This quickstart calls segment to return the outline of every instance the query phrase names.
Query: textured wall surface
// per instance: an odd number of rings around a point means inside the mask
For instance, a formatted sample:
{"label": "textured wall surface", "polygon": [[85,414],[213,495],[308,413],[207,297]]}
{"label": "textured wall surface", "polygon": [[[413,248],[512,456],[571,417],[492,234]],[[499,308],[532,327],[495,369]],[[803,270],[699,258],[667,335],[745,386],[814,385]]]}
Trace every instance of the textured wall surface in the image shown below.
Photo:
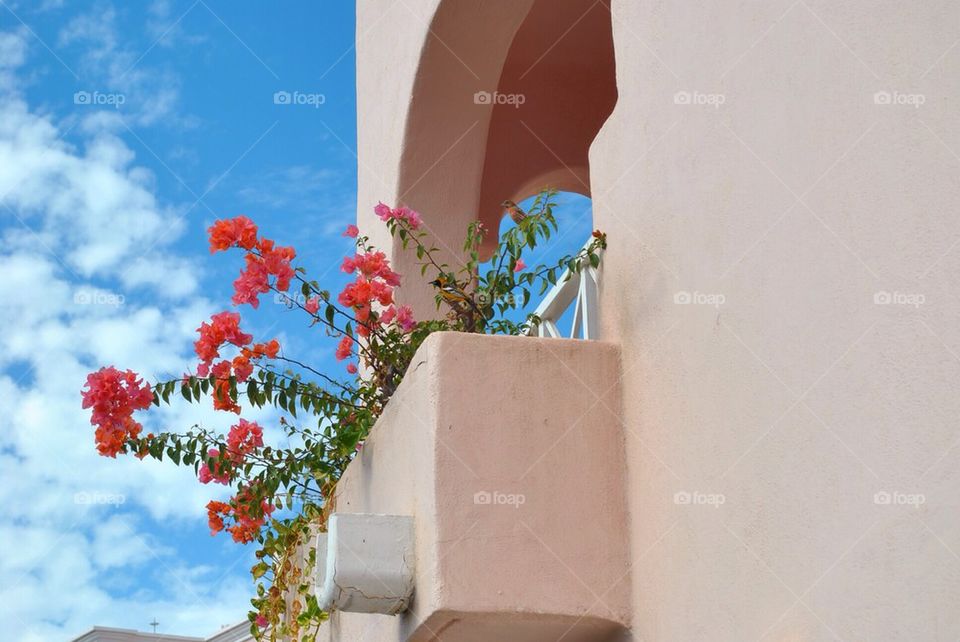
{"label": "textured wall surface", "polygon": [[606,335],[621,341],[631,494],[635,636],[644,640],[954,640],[960,637],[960,611],[953,607],[960,592],[960,395],[960,299],[960,120],[960,4],[953,2],[768,1],[758,2],[613,2],[619,103],[590,150],[596,225],[611,234],[602,299]]}
{"label": "textured wall surface", "polygon": [[620,633],[630,616],[624,445],[619,421],[619,350],[612,343],[440,333],[430,336],[418,352],[410,371],[338,486],[336,512],[405,515],[414,517],[416,559],[414,595],[410,610],[398,617],[337,612],[326,629],[332,640],[384,642],[406,640],[552,642],[562,637],[569,642],[605,642]]}
{"label": "textured wall surface", "polygon": [[[792,0],[612,1],[610,14],[616,67],[617,104],[589,150],[589,179],[596,225],[610,234],[601,299],[604,338],[620,343],[630,519],[632,620],[635,640],[955,640],[960,638],[960,420],[960,282],[960,4],[952,1]],[[368,200],[408,197],[447,243],[459,243],[463,223],[477,213],[490,117],[468,99],[473,91],[495,87],[515,33],[521,31],[532,2],[384,1],[359,3],[361,222],[369,222]],[[384,197],[371,176],[383,176],[394,192]],[[408,292],[413,302],[428,305],[423,293]],[[523,141],[553,149],[551,139]]]}

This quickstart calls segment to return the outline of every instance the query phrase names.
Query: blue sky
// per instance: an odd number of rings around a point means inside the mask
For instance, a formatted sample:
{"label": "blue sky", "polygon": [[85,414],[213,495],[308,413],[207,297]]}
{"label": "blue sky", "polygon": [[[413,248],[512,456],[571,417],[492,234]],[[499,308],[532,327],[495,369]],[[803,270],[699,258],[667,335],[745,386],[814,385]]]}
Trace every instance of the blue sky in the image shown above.
{"label": "blue sky", "polygon": [[[239,268],[239,255],[208,255],[204,231],[215,218],[247,213],[269,237],[297,247],[301,263],[328,288],[336,291],[345,278],[336,269],[349,244],[339,233],[356,215],[354,4],[345,0],[286,1],[281,12],[273,3],[208,0],[102,1],[0,0],[0,309],[0,495],[8,513],[0,526],[0,606],[5,640],[68,640],[95,624],[142,629],[156,616],[160,632],[205,636],[244,617],[248,606],[252,549],[207,533],[204,504],[225,490],[198,485],[190,470],[127,458],[114,461],[96,456],[87,414],[79,408],[79,391],[86,373],[106,363],[133,369],[154,380],[178,375],[191,365],[190,348],[200,321],[229,306],[230,284]],[[283,307],[266,303],[258,314],[245,314],[245,326],[259,338],[279,337],[285,349],[314,364],[336,369],[329,344],[285,317]],[[149,415],[146,427],[185,429],[194,423],[225,430],[230,419],[184,403]],[[580,197],[567,198],[577,222],[563,251],[576,250],[591,228]],[[257,418],[266,423],[276,418],[263,412]]]}

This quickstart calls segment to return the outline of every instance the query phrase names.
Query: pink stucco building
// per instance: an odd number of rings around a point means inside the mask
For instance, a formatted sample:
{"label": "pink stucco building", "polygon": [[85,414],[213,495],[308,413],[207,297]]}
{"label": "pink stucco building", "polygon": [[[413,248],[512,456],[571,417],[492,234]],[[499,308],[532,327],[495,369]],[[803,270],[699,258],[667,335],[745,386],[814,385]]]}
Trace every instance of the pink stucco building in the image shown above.
{"label": "pink stucco building", "polygon": [[[594,222],[611,240],[602,265],[598,341],[439,335],[431,338],[339,488],[338,512],[410,516],[412,600],[398,616],[339,611],[324,628],[322,640],[431,641],[956,640],[960,635],[960,394],[960,296],[957,288],[960,271],[960,3],[849,0],[677,1],[578,0],[365,0],[358,5],[359,224],[370,235],[382,234],[368,206],[381,200],[415,207],[441,245],[458,248],[466,222],[478,217],[496,226],[504,197],[518,201],[549,185],[592,197]],[[412,284],[402,294],[423,315],[433,311],[432,294]],[[411,268],[409,255],[393,252],[401,273]]]}

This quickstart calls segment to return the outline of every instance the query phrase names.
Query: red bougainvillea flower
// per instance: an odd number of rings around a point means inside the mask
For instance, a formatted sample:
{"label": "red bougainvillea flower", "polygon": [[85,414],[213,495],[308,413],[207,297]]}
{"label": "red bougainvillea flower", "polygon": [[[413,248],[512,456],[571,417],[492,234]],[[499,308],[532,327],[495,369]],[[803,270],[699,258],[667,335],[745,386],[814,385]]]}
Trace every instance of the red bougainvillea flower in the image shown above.
{"label": "red bougainvillea flower", "polygon": [[382,279],[384,283],[392,287],[400,286],[400,276],[389,267],[389,261],[382,251],[359,253],[352,257],[345,257],[341,265],[341,270],[348,274],[358,272],[369,279]]}
{"label": "red bougainvillea flower", "polygon": [[526,263],[524,262],[522,258],[518,258],[514,267],[514,272],[519,272],[523,270],[527,267]]}
{"label": "red bougainvillea flower", "polygon": [[137,437],[143,427],[131,417],[134,411],[147,409],[153,401],[153,394],[150,386],[130,370],[122,372],[111,366],[103,368],[88,375],[82,394],[82,408],[91,408],[91,424],[97,426],[95,437],[98,451],[101,455],[114,457],[122,450],[127,439]]}
{"label": "red bougainvillea flower", "polygon": [[256,308],[259,304],[259,295],[270,291],[272,276],[273,287],[286,293],[295,274],[291,262],[297,255],[292,247],[277,246],[272,240],[259,237],[256,225],[246,217],[241,216],[230,219],[218,220],[208,229],[211,252],[222,251],[236,246],[248,251],[245,257],[246,265],[234,283],[235,292],[231,300],[238,305],[247,303]]}
{"label": "red bougainvillea flower", "polygon": [[195,352],[200,360],[209,364],[214,359],[220,356],[219,349],[225,344],[231,344],[238,347],[247,346],[252,340],[252,336],[241,331],[240,326],[240,317],[238,313],[225,311],[211,316],[211,323],[203,322],[197,331],[201,337],[194,344]]}
{"label": "red bougainvillea flower", "polygon": [[[267,499],[260,497],[256,488],[247,486],[240,488],[236,496],[227,503],[218,501],[212,501],[207,504],[208,516],[208,522],[212,535],[224,530],[231,533],[233,540],[239,543],[245,543],[255,540],[266,520],[275,508]],[[232,521],[231,525],[227,525],[228,521]]]}
{"label": "red bougainvillea flower", "polygon": [[245,256],[246,266],[234,283],[235,292],[231,300],[238,305],[246,303],[255,308],[259,307],[259,295],[270,291],[271,285],[270,278],[274,277],[273,285],[278,291],[285,292],[289,290],[291,280],[296,274],[290,262],[296,257],[293,248],[276,246],[269,239],[262,239],[258,245],[259,255],[251,252]]}
{"label": "red bougainvillea flower", "polygon": [[207,503],[208,519],[208,525],[211,531],[212,536],[224,530],[225,525],[223,519],[223,515],[228,515],[231,509],[229,505],[223,502],[213,500]]}
{"label": "red bougainvillea flower", "polygon": [[349,336],[343,336],[340,340],[336,352],[336,360],[341,361],[347,359],[352,355],[353,341]]}
{"label": "red bougainvillea flower", "polygon": [[358,370],[357,364],[353,363],[349,363],[346,367],[347,372],[350,374],[357,374]]}
{"label": "red bougainvillea flower", "polygon": [[240,464],[248,454],[254,452],[259,448],[263,447],[263,429],[256,423],[241,419],[238,423],[231,427],[227,439],[227,454],[233,462]]}
{"label": "red bougainvillea flower", "polygon": [[375,213],[382,221],[387,222],[392,219],[406,222],[410,228],[415,230],[419,228],[422,223],[419,213],[409,208],[401,206],[401,208],[393,209],[381,202],[374,208]]}
{"label": "red bougainvillea flower", "polygon": [[212,395],[214,404],[214,409],[232,412],[239,414],[241,409],[231,394],[231,390],[230,377],[232,373],[231,362],[225,360],[217,363],[210,369],[211,374],[216,378]]}
{"label": "red bougainvillea flower", "polygon": [[258,357],[266,357],[272,359],[277,358],[280,348],[278,340],[274,339],[266,343],[253,344],[252,353]]}
{"label": "red bougainvillea flower", "polygon": [[259,307],[259,295],[269,291],[269,275],[262,260],[254,254],[250,253],[245,256],[246,264],[245,268],[233,283],[235,292],[231,299],[234,304],[239,305],[246,303],[255,308]]}
{"label": "red bougainvillea flower", "polygon": [[356,238],[359,234],[359,230],[357,226],[353,224],[348,224],[343,234],[344,237],[352,238]]}
{"label": "red bougainvillea flower", "polygon": [[244,216],[239,216],[234,218],[216,221],[208,230],[211,253],[228,249],[235,245],[247,250],[252,250],[257,244],[257,227],[250,219]]}
{"label": "red bougainvillea flower", "polygon": [[[198,478],[201,483],[207,484],[212,481],[225,485],[229,484],[231,478],[231,474],[225,467],[214,461],[212,470],[206,463],[203,463],[198,470]],[[210,448],[207,453],[208,457],[215,460],[220,457],[220,451],[215,448]]]}
{"label": "red bougainvillea flower", "polygon": [[357,308],[369,308],[372,301],[376,300],[382,305],[390,305],[393,301],[392,297],[393,291],[391,287],[379,280],[371,280],[359,275],[354,282],[347,285],[338,297],[338,302],[346,307]]}
{"label": "red bougainvillea flower", "polygon": [[232,360],[232,368],[238,382],[246,382],[253,372],[253,365],[248,357],[244,355],[239,355]]}
{"label": "red bougainvillea flower", "polygon": [[296,256],[295,250],[291,247],[276,246],[273,241],[266,239],[261,239],[258,246],[268,273],[276,278],[276,288],[282,291],[287,291],[294,274],[291,262]]}
{"label": "red bougainvillea flower", "polygon": [[[244,382],[252,375],[254,367],[253,361],[262,358],[276,358],[279,351],[279,344],[275,338],[267,343],[251,344],[252,336],[243,332],[240,328],[240,314],[233,312],[222,312],[211,316],[211,323],[202,323],[197,330],[200,337],[194,344],[195,351],[200,360],[197,370],[198,376],[207,378],[211,373],[218,377],[214,391],[214,407],[239,413],[239,407],[229,397],[230,386],[227,380],[233,374],[239,382]],[[220,357],[220,351],[226,344],[239,348],[239,354],[230,361],[223,360],[212,368],[213,360]]]}
{"label": "red bougainvillea flower", "polygon": [[307,299],[304,305],[305,310],[312,315],[316,315],[319,309],[320,301],[318,297],[314,296]]}

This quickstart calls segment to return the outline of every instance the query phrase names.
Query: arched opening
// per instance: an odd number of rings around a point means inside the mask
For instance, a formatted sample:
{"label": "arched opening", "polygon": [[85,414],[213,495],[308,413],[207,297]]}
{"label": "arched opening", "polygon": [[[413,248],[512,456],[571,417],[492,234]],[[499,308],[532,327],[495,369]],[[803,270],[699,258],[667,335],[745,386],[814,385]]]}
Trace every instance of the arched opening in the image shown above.
{"label": "arched opening", "polygon": [[615,106],[617,94],[610,8],[603,2],[557,2],[553,0],[536,0],[514,38],[503,66],[488,132],[477,216],[494,227],[503,213],[499,205],[506,198],[517,202],[548,187],[590,197],[589,147]]}
{"label": "arched opening", "polygon": [[[588,339],[599,338],[598,297],[599,271],[585,264],[579,274],[570,274],[560,269],[560,279],[555,286],[535,295],[528,304],[509,313],[507,317],[519,323],[525,321],[530,313],[536,313],[542,323],[533,330],[538,336]],[[554,204],[553,212],[560,230],[524,254],[524,261],[533,271],[539,266],[557,266],[563,259],[576,255],[592,237],[592,200],[579,192],[561,190],[551,199]],[[517,225],[508,216],[500,221],[499,232],[500,236]],[[536,196],[530,196],[516,204],[525,211],[530,211]],[[495,266],[489,262],[480,266],[481,275]]]}
{"label": "arched opening", "polygon": [[[590,197],[589,147],[616,104],[617,94],[610,8],[597,0],[516,0],[510,3],[492,3],[481,0],[444,0],[433,15],[418,64],[405,125],[397,181],[397,201],[418,210],[438,245],[456,262],[468,223],[477,219],[497,230],[504,212],[500,205],[506,198],[518,202],[549,187]],[[402,299],[427,316],[434,308],[432,291],[411,287],[401,292]],[[396,250],[393,258],[401,273],[415,273],[417,264]],[[491,235],[482,251],[489,253],[497,240]]]}

